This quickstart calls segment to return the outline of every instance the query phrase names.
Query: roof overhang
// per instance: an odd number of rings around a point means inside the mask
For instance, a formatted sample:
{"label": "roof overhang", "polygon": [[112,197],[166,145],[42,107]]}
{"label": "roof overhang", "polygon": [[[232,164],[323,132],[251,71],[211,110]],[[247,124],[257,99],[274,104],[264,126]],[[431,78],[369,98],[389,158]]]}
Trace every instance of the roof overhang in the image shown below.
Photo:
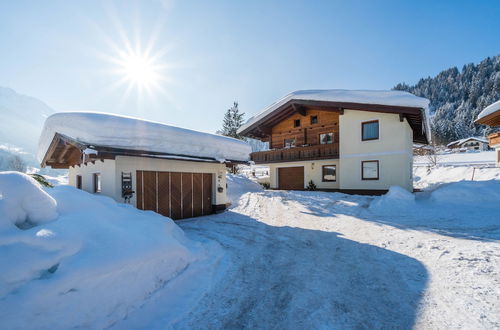
{"label": "roof overhang", "polygon": [[401,122],[406,119],[413,131],[413,142],[417,143],[428,144],[430,141],[430,134],[426,116],[425,109],[416,107],[397,106],[389,105],[361,103],[325,101],[303,100],[292,99],[282,105],[242,130],[239,133],[245,136],[258,139],[265,139],[270,136],[272,127],[284,119],[296,113],[304,115],[306,110],[311,109],[336,112],[343,114],[344,110],[355,110],[377,112],[399,114]]}
{"label": "roof overhang", "polygon": [[475,123],[477,124],[481,124],[490,126],[494,127],[495,126],[500,126],[500,110],[497,110],[497,111],[490,113],[490,114],[476,120]]}
{"label": "roof overhang", "polygon": [[[118,156],[129,156],[151,158],[171,160],[177,160],[199,162],[221,163],[222,162],[214,158],[206,157],[198,157],[187,155],[175,154],[142,150],[118,148],[107,146],[101,146],[79,141],[59,133],[55,133],[51,143],[45,154],[41,163],[42,167],[50,166],[51,168],[62,169],[66,169],[70,167],[106,159],[114,159]],[[236,164],[247,164],[248,162],[233,160],[227,160],[223,162],[229,166]],[[93,150],[89,153],[86,153],[85,150]]]}

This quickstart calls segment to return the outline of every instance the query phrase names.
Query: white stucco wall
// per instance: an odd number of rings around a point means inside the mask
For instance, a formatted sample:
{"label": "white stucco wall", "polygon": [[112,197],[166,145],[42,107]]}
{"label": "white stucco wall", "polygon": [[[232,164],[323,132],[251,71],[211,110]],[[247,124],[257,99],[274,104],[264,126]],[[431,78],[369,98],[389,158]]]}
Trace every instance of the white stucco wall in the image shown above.
{"label": "white stucco wall", "polygon": [[[410,191],[413,191],[412,170],[413,157],[412,150],[413,132],[406,119],[401,123],[398,114],[381,113],[355,110],[344,110],[344,114],[339,117],[340,164],[339,169],[340,189],[387,189],[392,185],[398,185]],[[379,180],[362,180],[361,173],[361,161],[379,160]],[[362,122],[379,120],[379,140],[362,141],[361,133]]]}
{"label": "white stucco wall", "polygon": [[[121,172],[132,172],[132,180],[133,190],[136,191],[136,171],[140,170],[149,171],[191,172],[194,173],[213,173],[213,193],[212,197],[213,203],[218,205],[227,203],[226,186],[225,165],[220,163],[198,162],[137,157],[121,156],[117,156],[115,160],[96,161],[95,164],[89,163],[86,165],[76,166],[69,169],[69,185],[76,186],[76,175],[82,175],[82,189],[93,194],[93,173],[101,173],[101,194],[111,197],[118,202],[124,202],[121,193]],[[136,193],[131,200],[131,205],[136,205]],[[217,192],[217,187],[223,187],[224,189],[222,193]]]}
{"label": "white stucco wall", "polygon": [[[289,167],[293,167],[304,166],[304,189],[308,184],[311,179],[316,185],[318,189],[339,189],[339,162],[338,158],[333,160],[321,160],[307,161],[293,162],[275,163],[269,164],[270,172],[270,187],[276,189],[278,188],[278,168]],[[336,182],[322,182],[322,165],[337,165]]]}
{"label": "white stucco wall", "polygon": [[[133,180],[133,190],[136,190],[136,170],[153,171],[187,172],[198,173],[213,173],[212,180],[213,192],[212,199],[213,203],[217,205],[226,204],[228,202],[226,191],[226,168],[225,164],[218,163],[172,160],[139,157],[117,156],[116,159],[116,178],[117,182],[121,182],[121,172],[132,172]],[[131,201],[132,205],[136,205],[135,193]],[[223,187],[223,192],[221,193],[217,192],[217,187]],[[119,187],[119,196],[121,200],[121,187]]]}
{"label": "white stucco wall", "polygon": [[114,160],[104,160],[104,162],[100,161],[96,161],[95,164],[89,163],[86,165],[77,166],[69,168],[69,185],[76,187],[76,175],[82,175],[82,190],[92,193],[94,192],[93,181],[93,173],[101,173],[101,190],[100,194],[115,198],[116,192],[115,162]]}

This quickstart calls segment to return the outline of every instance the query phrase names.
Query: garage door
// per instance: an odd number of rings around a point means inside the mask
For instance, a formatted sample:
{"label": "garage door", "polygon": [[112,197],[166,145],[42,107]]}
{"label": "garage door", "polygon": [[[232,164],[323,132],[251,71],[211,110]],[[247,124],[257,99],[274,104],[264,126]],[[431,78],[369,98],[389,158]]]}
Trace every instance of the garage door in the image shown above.
{"label": "garage door", "polygon": [[304,167],[287,167],[285,168],[278,168],[279,189],[290,190],[304,190]]}
{"label": "garage door", "polygon": [[136,180],[136,184],[137,208],[144,210],[152,210],[173,219],[180,219],[212,214],[212,174],[208,173],[163,172],[149,171],[137,171]]}

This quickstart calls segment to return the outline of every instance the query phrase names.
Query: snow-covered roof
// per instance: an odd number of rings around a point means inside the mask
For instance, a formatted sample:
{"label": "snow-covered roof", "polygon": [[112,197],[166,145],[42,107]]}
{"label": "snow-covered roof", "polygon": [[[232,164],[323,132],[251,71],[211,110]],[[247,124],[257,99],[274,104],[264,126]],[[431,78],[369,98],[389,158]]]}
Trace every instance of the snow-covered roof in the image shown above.
{"label": "snow-covered roof", "polygon": [[168,125],[157,122],[112,114],[91,112],[64,112],[54,114],[47,118],[39,141],[38,159],[42,161],[56,134],[61,134],[89,146],[95,146],[154,152],[189,157],[199,157],[212,158],[219,161],[229,160],[234,161],[248,161],[251,148],[246,142],[232,138]]}
{"label": "snow-covered roof", "polygon": [[[248,128],[255,123],[278,109],[283,105],[292,100],[320,101],[339,102],[382,105],[412,107],[424,109],[428,112],[429,99],[418,97],[410,93],[402,91],[386,90],[355,90],[331,89],[329,90],[301,90],[293,92],[267,107],[259,113],[248,120],[237,132],[241,132]],[[430,133],[430,126],[426,123],[428,130]],[[426,112],[427,121],[430,116]]]}
{"label": "snow-covered roof", "polygon": [[498,111],[500,111],[500,100],[499,100],[488,106],[480,112],[476,120],[479,120]]}
{"label": "snow-covered roof", "polygon": [[469,138],[465,138],[450,142],[451,143],[447,144],[447,147],[449,147],[453,145],[460,145],[470,140],[472,140],[488,144],[488,140],[486,138],[480,137],[467,137]]}

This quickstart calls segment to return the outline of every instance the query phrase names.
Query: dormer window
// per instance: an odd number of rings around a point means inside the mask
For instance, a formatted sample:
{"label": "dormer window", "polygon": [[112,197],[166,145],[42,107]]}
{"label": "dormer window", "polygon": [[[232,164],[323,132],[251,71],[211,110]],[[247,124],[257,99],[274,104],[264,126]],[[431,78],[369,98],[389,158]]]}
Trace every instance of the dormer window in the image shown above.
{"label": "dormer window", "polygon": [[294,119],[294,127],[300,127],[301,126],[301,122],[300,119],[296,119],[295,121]]}

